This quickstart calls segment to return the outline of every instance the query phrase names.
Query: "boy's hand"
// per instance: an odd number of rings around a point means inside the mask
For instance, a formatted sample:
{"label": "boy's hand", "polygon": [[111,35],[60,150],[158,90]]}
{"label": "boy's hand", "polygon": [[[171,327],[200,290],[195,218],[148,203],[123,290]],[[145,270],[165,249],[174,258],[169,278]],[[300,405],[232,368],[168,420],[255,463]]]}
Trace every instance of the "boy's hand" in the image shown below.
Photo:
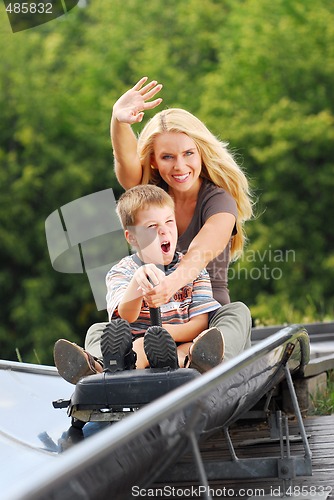
{"label": "boy's hand", "polygon": [[136,281],[138,285],[138,290],[140,290],[144,296],[154,289],[154,287],[158,285],[163,280],[165,276],[164,272],[160,269],[154,264],[145,264],[137,269],[133,277]]}
{"label": "boy's hand", "polygon": [[180,283],[175,279],[176,273],[174,272],[167,276],[164,275],[160,280],[159,284],[154,287],[145,295],[145,299],[150,307],[159,307],[167,303],[170,299],[181,287]]}
{"label": "boy's hand", "polygon": [[146,102],[157,94],[161,90],[162,85],[157,83],[157,81],[153,81],[144,86],[143,86],[147,81],[147,77],[144,77],[137,82],[135,86],[123,94],[116,102],[113,107],[113,115],[119,122],[131,124],[142,121],[145,110],[152,109],[159,105],[163,100],[159,98],[149,102]]}

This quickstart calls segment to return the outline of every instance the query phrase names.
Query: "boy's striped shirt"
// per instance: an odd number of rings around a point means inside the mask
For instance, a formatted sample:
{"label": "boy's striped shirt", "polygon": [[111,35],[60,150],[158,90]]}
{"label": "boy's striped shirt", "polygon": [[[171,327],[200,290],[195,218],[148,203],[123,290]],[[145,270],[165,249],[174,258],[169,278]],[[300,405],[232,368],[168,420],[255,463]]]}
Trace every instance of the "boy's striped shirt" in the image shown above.
{"label": "boy's striped shirt", "polygon": [[[211,285],[208,272],[204,269],[194,281],[181,288],[170,300],[167,304],[161,306],[161,314],[163,323],[177,324],[186,323],[193,317],[203,313],[208,313],[217,310],[221,305],[213,298]],[[124,258],[109,271],[106,277],[107,293],[107,305],[109,320],[114,319],[119,317],[117,308],[134,273],[140,267],[133,259],[131,255]],[[136,322],[130,324],[131,328],[133,334],[144,334],[148,327],[151,325],[149,312],[149,308],[145,300],[143,299],[142,309]],[[182,257],[182,253],[177,253],[177,263],[166,270],[166,275],[172,273],[179,264]]]}

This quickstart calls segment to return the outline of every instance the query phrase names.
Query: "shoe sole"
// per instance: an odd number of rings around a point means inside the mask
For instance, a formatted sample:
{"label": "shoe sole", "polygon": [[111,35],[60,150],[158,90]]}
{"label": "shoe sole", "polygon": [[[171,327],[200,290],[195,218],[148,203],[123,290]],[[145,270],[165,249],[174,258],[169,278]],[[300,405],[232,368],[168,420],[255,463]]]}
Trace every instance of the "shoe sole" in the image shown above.
{"label": "shoe sole", "polygon": [[144,349],[151,368],[168,368],[174,369],[178,368],[177,346],[174,340],[168,332],[163,328],[159,326],[150,326],[147,330],[144,336]]}
{"label": "shoe sole", "polygon": [[129,324],[125,319],[117,319],[110,322],[103,331],[101,338],[101,349],[103,356],[103,363],[106,370],[110,372],[123,371],[125,368],[124,356],[132,349],[132,336]]}
{"label": "shoe sole", "polygon": [[78,346],[64,339],[60,339],[55,343],[54,350],[54,361],[58,371],[62,378],[63,378],[70,383],[75,385],[82,378],[95,373],[90,368],[87,360],[82,349]]}
{"label": "shoe sole", "polygon": [[189,368],[194,368],[201,373],[205,372],[221,363],[224,353],[224,343],[221,331],[214,327],[210,329],[192,345],[190,353],[190,361]]}

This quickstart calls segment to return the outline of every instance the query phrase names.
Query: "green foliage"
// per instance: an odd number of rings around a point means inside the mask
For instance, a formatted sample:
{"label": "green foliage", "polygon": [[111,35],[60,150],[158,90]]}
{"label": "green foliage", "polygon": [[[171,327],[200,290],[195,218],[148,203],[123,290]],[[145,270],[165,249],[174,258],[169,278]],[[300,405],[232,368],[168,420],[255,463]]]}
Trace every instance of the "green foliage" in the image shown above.
{"label": "green foliage", "polygon": [[[207,75],[201,106],[201,114],[210,126],[228,140],[242,158],[258,200],[256,220],[248,226],[250,242],[240,266],[248,270],[248,281],[231,279],[232,298],[241,297],[250,305],[256,318],[266,322],[284,322],[284,310],[300,311],[304,317],[309,317],[309,297],[314,308],[314,319],[333,314],[333,226],[327,221],[332,210],[334,117],[333,112],[333,24],[328,20],[333,19],[334,10],[332,2],[294,2],[281,0],[273,3],[268,1],[247,1],[230,13],[220,34],[222,47],[217,70]],[[275,252],[282,254],[282,260],[275,260]],[[251,253],[257,254],[255,260],[248,259]],[[285,321],[291,321],[291,314],[285,317]]]}
{"label": "green foliage", "polygon": [[312,399],[313,409],[309,414],[318,415],[330,415],[334,414],[334,371],[329,371],[327,377],[327,385],[326,390],[315,395]]}
{"label": "green foliage", "polygon": [[198,115],[221,138],[228,141],[246,170],[257,198],[256,217],[247,227],[249,242],[243,258],[230,267],[230,287],[232,300],[243,300],[251,307],[254,317],[261,323],[291,322],[333,317],[334,267],[332,209],[333,175],[334,3],[329,0],[250,0],[242,1],[220,0],[147,1],[93,0],[84,8],[75,8],[67,16],[30,30],[12,34],[7,19],[3,15],[0,26],[0,42],[3,49],[0,70],[0,254],[0,326],[1,358],[16,359],[16,348],[24,360],[36,362],[36,352],[42,363],[52,363],[52,347],[56,338],[65,337],[81,343],[91,322],[106,320],[106,311],[97,312],[86,275],[59,274],[52,269],[46,245],[44,223],[47,217],[61,206],[82,196],[110,187],[118,194],[122,191],[115,179],[109,135],[109,120],[112,104],[123,91],[145,74],[162,82],[164,105],[184,107]]}

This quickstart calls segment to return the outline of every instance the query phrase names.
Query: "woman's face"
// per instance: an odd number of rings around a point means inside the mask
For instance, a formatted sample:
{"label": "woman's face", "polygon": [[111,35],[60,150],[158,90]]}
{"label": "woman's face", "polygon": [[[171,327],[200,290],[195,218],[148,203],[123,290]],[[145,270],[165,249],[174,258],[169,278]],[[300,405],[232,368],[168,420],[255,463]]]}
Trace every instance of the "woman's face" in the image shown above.
{"label": "woman's face", "polygon": [[170,187],[175,192],[180,192],[189,193],[198,191],[201,183],[200,175],[201,171],[201,157],[194,140],[184,133],[178,132],[167,132],[158,135],[155,139],[153,145],[154,157],[152,161],[154,167],[158,169],[161,177]]}

